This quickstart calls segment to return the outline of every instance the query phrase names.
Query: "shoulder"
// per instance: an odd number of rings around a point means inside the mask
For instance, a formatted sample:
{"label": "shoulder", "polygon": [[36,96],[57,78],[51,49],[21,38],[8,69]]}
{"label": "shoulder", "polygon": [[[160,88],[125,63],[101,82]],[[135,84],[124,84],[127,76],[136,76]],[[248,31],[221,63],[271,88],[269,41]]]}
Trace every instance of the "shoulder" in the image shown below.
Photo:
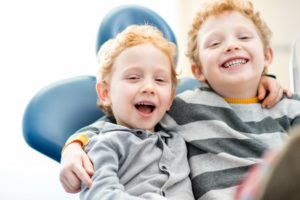
{"label": "shoulder", "polygon": [[292,99],[298,101],[300,101],[300,95],[296,94],[293,94],[291,98]]}
{"label": "shoulder", "polygon": [[123,146],[128,144],[131,139],[132,141],[133,136],[132,132],[128,128],[114,124],[109,122],[105,122],[101,131],[100,134],[99,134],[95,136],[90,139],[86,148],[87,151],[91,150],[91,149],[96,147],[101,148],[106,147],[104,148],[118,149],[122,147]]}
{"label": "shoulder", "polygon": [[291,98],[285,97],[280,100],[277,104],[270,109],[270,112],[279,113],[281,113],[285,115],[291,117],[289,118],[293,118],[300,115],[300,99],[299,95],[293,95]]}
{"label": "shoulder", "polygon": [[293,94],[292,97],[288,98],[290,97],[285,96],[280,100],[279,105],[280,103],[287,104],[292,104],[299,105],[300,103],[300,96],[297,94]]}
{"label": "shoulder", "polygon": [[179,94],[175,99],[173,105],[176,107],[181,107],[189,105],[190,106],[198,106],[196,105],[207,106],[225,107],[229,108],[230,107],[226,101],[225,102],[224,98],[217,94],[216,92],[206,85],[204,85],[200,87],[193,90],[189,90]]}

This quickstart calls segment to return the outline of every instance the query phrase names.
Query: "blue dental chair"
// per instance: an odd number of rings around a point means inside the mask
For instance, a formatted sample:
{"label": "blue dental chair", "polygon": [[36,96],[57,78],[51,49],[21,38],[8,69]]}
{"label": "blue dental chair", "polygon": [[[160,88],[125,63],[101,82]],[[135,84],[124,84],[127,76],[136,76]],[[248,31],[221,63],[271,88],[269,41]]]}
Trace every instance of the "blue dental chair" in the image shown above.
{"label": "blue dental chair", "polygon": [[[80,128],[89,124],[95,121],[104,115],[96,105],[97,97],[95,89],[96,80],[95,76],[79,76],[55,82],[45,87],[35,94],[26,107],[23,118],[23,136],[28,145],[39,152],[59,162],[61,157],[61,150],[69,136]],[[101,24],[98,33],[96,48],[96,53],[104,42],[111,38],[131,24],[148,24],[156,26],[163,32],[164,36],[176,44],[176,39],[174,34],[170,27],[158,14],[147,8],[139,6],[129,5],[131,6],[122,6],[114,9],[107,14]],[[192,78],[182,78],[176,92],[179,93],[185,90],[195,88],[198,84],[196,80]]]}

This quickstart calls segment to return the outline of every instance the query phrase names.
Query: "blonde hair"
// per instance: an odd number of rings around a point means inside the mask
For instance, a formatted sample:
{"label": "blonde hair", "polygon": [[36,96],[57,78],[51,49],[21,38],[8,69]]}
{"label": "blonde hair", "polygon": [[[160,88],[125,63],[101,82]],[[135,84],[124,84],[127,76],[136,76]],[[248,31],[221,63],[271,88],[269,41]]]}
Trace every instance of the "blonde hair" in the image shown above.
{"label": "blonde hair", "polygon": [[[159,49],[168,57],[171,64],[171,74],[172,86],[175,91],[178,82],[177,78],[175,62],[176,56],[177,54],[176,45],[164,38],[162,32],[155,27],[148,25],[132,25],[128,27],[114,38],[109,40],[102,45],[98,53],[98,61],[100,66],[97,77],[97,83],[106,83],[109,81],[112,71],[114,61],[119,54],[124,50],[129,47],[147,43],[154,45],[155,47]],[[97,105],[108,115],[112,115],[112,112],[110,106],[107,106],[98,101]]]}
{"label": "blonde hair", "polygon": [[265,51],[270,45],[270,41],[272,33],[270,29],[262,19],[259,12],[254,10],[252,2],[245,0],[207,0],[206,3],[201,6],[201,10],[197,12],[193,20],[191,28],[188,33],[188,45],[186,54],[192,63],[195,63],[201,69],[201,62],[199,56],[198,42],[197,38],[199,30],[205,21],[211,16],[217,16],[222,14],[228,11],[235,11],[239,12],[252,21],[256,27],[259,34],[261,38],[263,45]]}

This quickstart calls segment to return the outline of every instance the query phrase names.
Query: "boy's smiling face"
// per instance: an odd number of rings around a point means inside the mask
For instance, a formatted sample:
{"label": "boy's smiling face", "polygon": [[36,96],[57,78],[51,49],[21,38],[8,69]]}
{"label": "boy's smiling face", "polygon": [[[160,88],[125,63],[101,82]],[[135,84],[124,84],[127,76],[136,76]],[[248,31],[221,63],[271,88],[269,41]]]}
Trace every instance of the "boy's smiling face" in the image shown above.
{"label": "boy's smiling face", "polygon": [[140,128],[153,131],[155,126],[161,119],[165,113],[171,106],[175,91],[175,87],[172,87],[171,72],[171,64],[169,58],[162,51],[151,44],[141,44],[124,49],[117,57],[114,62],[109,82],[105,85],[97,84],[97,90],[100,100],[111,106],[115,118],[118,124],[123,125],[129,128]]}
{"label": "boy's smiling face", "polygon": [[259,82],[263,71],[272,61],[272,51],[269,47],[264,49],[262,41],[256,27],[252,21],[240,13],[235,11],[228,11],[216,16],[211,16],[204,22],[199,31],[198,36],[199,55],[202,67],[202,69],[192,66],[193,73],[200,81],[207,81],[214,90],[221,95],[226,97],[241,98],[250,98],[256,96]]}

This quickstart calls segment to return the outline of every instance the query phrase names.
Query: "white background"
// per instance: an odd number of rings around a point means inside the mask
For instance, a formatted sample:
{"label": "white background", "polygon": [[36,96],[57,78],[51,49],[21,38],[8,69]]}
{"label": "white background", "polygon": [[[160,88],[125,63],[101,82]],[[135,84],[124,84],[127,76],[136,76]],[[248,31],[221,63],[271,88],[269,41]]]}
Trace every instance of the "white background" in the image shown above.
{"label": "white background", "polygon": [[[78,195],[66,194],[63,190],[58,179],[60,164],[34,150],[25,143],[22,134],[22,117],[27,104],[37,91],[51,83],[60,80],[80,75],[95,75],[97,68],[95,48],[97,31],[102,18],[110,9],[121,4],[135,3],[146,6],[156,11],[172,25],[172,18],[175,14],[174,0],[154,0],[148,1],[138,0],[134,1],[114,0],[90,0],[86,1],[78,0],[26,0],[5,0],[0,2],[0,106],[1,134],[0,154],[1,158],[0,169],[0,200],[20,199],[31,200],[64,199],[78,199]],[[168,13],[164,13],[167,8]],[[167,6],[162,5],[165,2]]]}

